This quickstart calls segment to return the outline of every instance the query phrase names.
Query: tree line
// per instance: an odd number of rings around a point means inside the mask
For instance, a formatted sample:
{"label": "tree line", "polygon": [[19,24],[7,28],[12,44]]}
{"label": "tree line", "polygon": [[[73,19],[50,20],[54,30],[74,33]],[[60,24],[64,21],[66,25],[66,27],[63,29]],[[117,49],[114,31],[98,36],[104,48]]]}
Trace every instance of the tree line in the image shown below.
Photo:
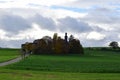
{"label": "tree line", "polygon": [[69,39],[66,32],[64,38],[64,39],[57,35],[59,34],[55,33],[54,32],[53,38],[52,38],[48,36],[44,36],[43,38],[35,40],[31,43],[29,42],[27,42],[21,45],[21,49],[23,53],[27,53],[40,54],[79,54],[83,55],[84,53],[83,47],[82,46],[79,40],[73,37],[75,36],[71,35],[70,35]]}

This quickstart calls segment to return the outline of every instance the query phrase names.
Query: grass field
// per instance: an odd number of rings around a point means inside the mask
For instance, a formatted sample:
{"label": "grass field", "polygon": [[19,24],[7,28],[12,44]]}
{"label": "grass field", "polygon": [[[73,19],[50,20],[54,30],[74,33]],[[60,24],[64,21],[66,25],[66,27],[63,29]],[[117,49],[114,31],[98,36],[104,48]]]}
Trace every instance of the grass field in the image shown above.
{"label": "grass field", "polygon": [[120,80],[120,74],[118,73],[77,73],[61,72],[57,72],[41,71],[35,71],[31,70],[33,71],[29,70],[31,71],[25,70],[8,70],[8,69],[6,70],[2,69],[4,70],[0,70],[0,79],[3,80]]}
{"label": "grass field", "polygon": [[12,69],[23,70],[27,70],[46,71],[63,72],[76,72],[97,73],[119,73],[120,71],[120,54],[117,52],[101,51],[93,50],[95,51],[90,51],[86,50],[86,55],[82,56],[80,55],[60,55],[62,56],[58,55],[33,55],[18,63],[11,65],[8,66],[8,68]]}
{"label": "grass field", "polygon": [[[120,52],[109,51],[93,50],[85,49],[85,54],[84,56],[76,55],[77,54],[69,55],[32,55],[25,59],[17,63],[13,64],[0,68],[0,79],[8,80],[120,80]],[[8,77],[5,77],[6,76]]]}
{"label": "grass field", "polygon": [[0,62],[4,62],[10,60],[19,56],[20,54],[19,55],[19,50],[17,49],[0,49]]}

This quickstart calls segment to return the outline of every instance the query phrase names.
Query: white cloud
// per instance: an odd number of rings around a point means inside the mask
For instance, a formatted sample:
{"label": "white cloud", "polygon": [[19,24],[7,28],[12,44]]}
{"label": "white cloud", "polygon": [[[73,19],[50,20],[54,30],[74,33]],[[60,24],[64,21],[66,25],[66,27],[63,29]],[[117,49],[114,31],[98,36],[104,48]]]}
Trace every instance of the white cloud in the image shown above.
{"label": "white cloud", "polygon": [[22,31],[17,35],[23,37],[21,38],[34,39],[38,39],[46,35],[50,36],[54,33],[48,30],[44,30],[39,27],[41,26],[35,23],[33,23],[32,26],[33,27],[27,30],[23,31]]}
{"label": "white cloud", "polygon": [[49,7],[55,5],[59,6],[72,7],[87,8],[89,8],[97,6],[112,7],[117,7],[119,6],[114,4],[120,4],[119,0],[51,0],[53,1],[49,0],[1,0],[0,5],[1,8],[37,8],[41,6],[45,6]]}
{"label": "white cloud", "polygon": [[102,7],[98,7],[100,8],[93,9],[87,13],[89,14],[87,15],[83,18],[84,21],[89,23],[90,24],[94,26],[98,26],[100,28],[104,29],[106,31],[111,31],[120,30],[119,26],[120,24],[119,25],[120,19],[120,12],[118,10],[114,9],[106,8]]}
{"label": "white cloud", "polygon": [[118,42],[119,46],[120,48],[120,42]]}
{"label": "white cloud", "polygon": [[6,34],[6,32],[5,31],[0,29],[0,40],[4,39],[4,38]]}
{"label": "white cloud", "polygon": [[[0,37],[1,35],[0,39],[3,40],[7,41],[14,40],[22,40],[26,39],[27,40],[31,40],[32,38],[32,40],[41,38],[42,37],[46,35],[51,35],[49,36],[53,35],[53,32],[46,30],[44,30],[40,29],[39,25],[34,23],[33,22],[32,26],[33,27],[26,30],[21,31],[17,34],[11,34],[11,35],[10,34],[11,33],[6,33],[6,31],[0,30],[0,35],[1,33]],[[10,36],[9,37],[8,34],[10,35]]]}
{"label": "white cloud", "polygon": [[[80,18],[81,18],[85,15],[83,14],[81,14],[79,13],[66,10],[52,10],[54,9],[50,10],[48,7],[46,11],[45,9],[44,12],[42,8],[42,10],[34,9],[29,9],[31,10],[25,9],[4,9],[6,10],[1,9],[0,12],[1,12],[0,15],[1,16],[0,19],[0,28],[1,28],[10,32],[19,32],[20,30],[24,30],[31,27],[32,24],[30,23],[36,23],[40,25],[42,26],[39,26],[43,29],[56,30],[57,27],[55,26],[57,26],[56,23],[59,22],[58,19],[62,19],[61,20],[67,17],[70,17],[74,19],[74,20]],[[31,14],[28,14],[29,13]]]}
{"label": "white cloud", "polygon": [[0,41],[1,39],[0,45],[3,45],[3,43],[7,46],[12,47],[17,46],[26,41],[32,41],[35,39],[40,38],[46,35],[51,36],[52,36],[54,32],[58,32],[59,36],[64,36],[64,32],[68,32],[68,34],[72,34],[79,38],[81,38],[80,39],[84,46],[106,46],[105,44],[113,40],[118,41],[120,40],[119,32],[120,30],[120,5],[119,7],[120,1],[118,0],[0,0]]}
{"label": "white cloud", "polygon": [[[1,2],[0,5],[1,8],[38,8],[40,6],[46,6],[59,5],[66,3],[68,3],[68,1],[64,0],[51,0],[53,1],[49,0],[9,0],[4,3]],[[74,0],[69,0],[70,2]]]}
{"label": "white cloud", "polygon": [[103,40],[105,37],[105,35],[97,32],[91,32],[87,35],[87,39],[94,40]]}
{"label": "white cloud", "polygon": [[116,6],[120,4],[119,0],[75,0],[72,2],[67,3],[63,6],[68,6],[69,8],[72,4],[72,7],[85,8],[87,9],[97,7],[104,7],[115,8],[119,6]]}
{"label": "white cloud", "polygon": [[[78,18],[82,18],[88,14],[86,13],[81,13],[75,12],[68,10],[61,9],[53,10],[53,8],[51,13],[50,14],[53,16],[51,17],[58,18],[64,18],[70,16],[71,17]],[[50,9],[49,13],[50,11],[51,11]]]}

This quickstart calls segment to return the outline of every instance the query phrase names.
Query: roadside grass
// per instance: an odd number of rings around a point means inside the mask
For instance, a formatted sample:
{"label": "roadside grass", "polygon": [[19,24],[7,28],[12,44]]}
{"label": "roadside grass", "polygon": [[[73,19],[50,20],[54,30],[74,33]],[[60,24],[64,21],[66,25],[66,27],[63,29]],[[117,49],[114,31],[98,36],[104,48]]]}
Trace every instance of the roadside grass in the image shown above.
{"label": "roadside grass", "polygon": [[32,55],[27,58],[26,59],[14,64],[6,66],[7,69],[25,70],[30,70],[43,71],[60,72],[75,72],[80,73],[78,72],[85,73],[120,73],[120,54],[115,52],[112,52],[112,53],[108,51],[98,51],[94,50],[94,51],[85,50],[86,55],[82,56],[74,54],[72,55]]}
{"label": "roadside grass", "polygon": [[4,62],[15,58],[19,56],[20,56],[19,51],[19,49],[0,49],[0,62]]}

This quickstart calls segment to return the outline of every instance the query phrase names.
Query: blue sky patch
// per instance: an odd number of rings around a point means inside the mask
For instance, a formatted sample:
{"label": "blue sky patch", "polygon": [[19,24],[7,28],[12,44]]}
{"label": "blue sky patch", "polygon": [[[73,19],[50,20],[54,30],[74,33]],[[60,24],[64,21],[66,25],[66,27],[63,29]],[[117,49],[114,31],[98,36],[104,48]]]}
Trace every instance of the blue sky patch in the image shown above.
{"label": "blue sky patch", "polygon": [[63,9],[73,11],[75,12],[86,13],[88,10],[84,8],[80,8],[70,7],[58,6],[52,6],[49,8],[56,9]]}

